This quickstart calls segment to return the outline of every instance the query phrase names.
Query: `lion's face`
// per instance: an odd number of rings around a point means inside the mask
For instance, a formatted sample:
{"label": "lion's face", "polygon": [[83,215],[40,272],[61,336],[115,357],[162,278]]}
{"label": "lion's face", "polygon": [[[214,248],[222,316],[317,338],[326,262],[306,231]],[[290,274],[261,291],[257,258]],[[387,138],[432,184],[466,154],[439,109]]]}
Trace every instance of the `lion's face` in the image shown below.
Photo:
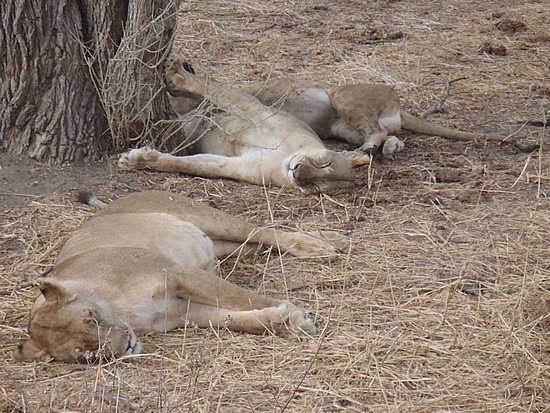
{"label": "lion's face", "polygon": [[21,361],[44,360],[53,359],[66,362],[89,362],[101,357],[108,359],[119,357],[125,355],[139,353],[139,344],[135,335],[128,327],[115,325],[102,316],[93,302],[68,294],[61,285],[53,281],[46,281],[40,287],[45,301],[33,311],[29,325],[29,331],[30,339],[20,344],[15,355],[16,359]]}
{"label": "lion's face", "polygon": [[354,152],[337,152],[329,150],[321,150],[317,151],[294,155],[288,162],[288,178],[305,193],[331,193],[341,191],[349,190],[354,186],[355,178],[354,168],[370,162],[370,156]]}

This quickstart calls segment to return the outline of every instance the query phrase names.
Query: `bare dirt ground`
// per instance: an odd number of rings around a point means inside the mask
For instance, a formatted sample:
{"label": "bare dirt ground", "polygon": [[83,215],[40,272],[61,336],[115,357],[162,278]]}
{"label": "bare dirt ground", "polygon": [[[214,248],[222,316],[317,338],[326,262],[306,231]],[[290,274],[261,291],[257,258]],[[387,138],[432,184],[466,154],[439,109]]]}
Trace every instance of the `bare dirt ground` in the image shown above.
{"label": "bare dirt ground", "polygon": [[[198,71],[222,81],[236,82],[286,76],[319,79],[336,83],[381,82],[395,87],[408,110],[420,114],[438,104],[449,81],[455,80],[441,112],[429,120],[465,129],[510,134],[521,128],[520,134],[544,145],[532,154],[492,143],[463,143],[405,133],[406,147],[395,162],[378,160],[362,171],[354,194],[315,197],[276,188],[262,188],[225,180],[209,180],[150,172],[118,173],[115,157],[96,163],[53,167],[0,154],[1,295],[0,412],[218,411],[413,412],[547,412],[550,405],[550,230],[548,134],[546,127],[550,95],[550,12],[545,1],[330,1],[238,1],[182,1],[177,45]],[[29,312],[36,293],[35,280],[51,266],[65,237],[94,211],[74,203],[76,190],[89,189],[106,199],[151,188],[182,192],[259,224],[350,231],[351,250],[331,262],[298,259],[270,252],[224,261],[219,272],[236,283],[278,297],[288,297],[309,310],[322,333],[306,341],[194,329],[180,330],[143,337],[151,352],[132,360],[83,367],[58,363],[15,363],[10,354],[25,335]]]}

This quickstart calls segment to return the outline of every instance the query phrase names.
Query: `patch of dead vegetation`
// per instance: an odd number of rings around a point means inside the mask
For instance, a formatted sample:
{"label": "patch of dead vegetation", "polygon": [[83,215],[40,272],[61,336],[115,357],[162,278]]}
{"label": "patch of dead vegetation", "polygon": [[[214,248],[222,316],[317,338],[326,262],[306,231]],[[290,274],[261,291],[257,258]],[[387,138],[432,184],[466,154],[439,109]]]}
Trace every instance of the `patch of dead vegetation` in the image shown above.
{"label": "patch of dead vegetation", "polygon": [[527,30],[527,25],[523,22],[519,20],[505,18],[500,21],[495,25],[496,29],[506,33],[514,34],[519,32],[523,32]]}
{"label": "patch of dead vegetation", "polygon": [[486,53],[491,55],[500,56],[506,56],[507,54],[507,50],[505,46],[501,45],[496,45],[489,42],[484,42],[480,47],[480,53]]}

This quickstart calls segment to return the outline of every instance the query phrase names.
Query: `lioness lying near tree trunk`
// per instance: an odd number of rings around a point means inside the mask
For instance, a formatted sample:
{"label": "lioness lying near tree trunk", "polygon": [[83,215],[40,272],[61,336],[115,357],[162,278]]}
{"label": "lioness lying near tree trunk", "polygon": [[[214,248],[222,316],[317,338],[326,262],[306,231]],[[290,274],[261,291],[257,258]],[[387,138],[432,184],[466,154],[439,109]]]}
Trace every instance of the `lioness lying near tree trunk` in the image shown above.
{"label": "lioness lying near tree trunk", "polygon": [[[264,81],[231,85],[233,89],[239,90],[254,96],[265,105],[287,112],[300,119],[312,128],[322,139],[333,138],[350,143],[359,150],[371,154],[380,149],[385,157],[392,158],[404,148],[404,143],[395,136],[401,129],[432,136],[439,136],[450,139],[465,141],[493,141],[512,144],[522,151],[531,151],[539,146],[519,143],[515,137],[505,137],[489,133],[479,133],[467,132],[435,124],[414,116],[400,108],[398,95],[389,86],[374,84],[355,84],[336,86],[319,81],[284,78]],[[184,96],[178,95],[170,96],[172,107],[181,117],[197,107],[202,100],[202,96],[189,94]]]}
{"label": "lioness lying near tree trunk", "polygon": [[166,78],[167,87],[171,95],[189,97],[193,99],[206,99],[224,112],[209,117],[197,116],[192,112],[185,120],[185,132],[188,137],[197,140],[193,149],[197,154],[190,156],[174,156],[146,148],[135,149],[122,155],[119,161],[120,168],[126,170],[149,168],[153,170],[182,173],[209,178],[228,178],[245,181],[258,185],[270,185],[295,187],[305,192],[333,192],[352,189],[355,179],[354,168],[370,163],[370,156],[357,152],[339,152],[328,150],[316,133],[301,120],[283,111],[263,105],[257,98],[245,92],[239,91],[213,81],[203,79],[186,71],[181,60],[177,59],[169,67]]}
{"label": "lioness lying near tree trunk", "polygon": [[[287,301],[270,298],[239,287],[215,274],[216,257],[231,253],[244,244],[273,246],[294,255],[303,257],[330,256],[347,246],[347,238],[333,232],[312,234],[260,228],[220,211],[173,193],[157,191],[149,191],[123,197],[104,208],[72,234],[61,250],[51,275],[41,281],[40,294],[32,308],[29,326],[30,338],[19,346],[15,357],[20,360],[53,359],[69,362],[93,360],[100,356],[110,358],[140,353],[140,346],[136,333],[162,332],[193,323],[201,327],[219,328],[225,326],[230,329],[251,333],[273,332],[278,333],[315,334],[316,330],[312,320],[306,317],[301,309]],[[95,199],[88,196],[87,201]]]}

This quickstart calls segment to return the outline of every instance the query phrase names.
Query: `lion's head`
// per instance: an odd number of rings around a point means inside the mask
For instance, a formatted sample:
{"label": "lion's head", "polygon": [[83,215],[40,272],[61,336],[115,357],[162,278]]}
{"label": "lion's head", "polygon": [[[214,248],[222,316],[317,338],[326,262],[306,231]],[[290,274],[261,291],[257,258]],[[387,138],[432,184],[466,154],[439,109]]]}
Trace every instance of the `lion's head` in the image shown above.
{"label": "lion's head", "polygon": [[331,193],[341,191],[349,190],[354,186],[355,178],[355,173],[354,168],[370,163],[370,156],[357,152],[337,152],[330,150],[318,150],[299,153],[294,155],[289,158],[285,165],[289,179],[301,190],[306,193]]}
{"label": "lion's head", "polygon": [[32,311],[29,326],[30,339],[26,340],[19,345],[15,355],[16,359],[21,361],[44,360],[53,359],[66,362],[89,362],[101,357],[108,359],[139,353],[140,345],[135,335],[129,327],[113,323],[99,310],[99,306],[93,302],[92,297],[85,298],[71,293],[56,280],[46,280],[39,287],[44,298]]}

